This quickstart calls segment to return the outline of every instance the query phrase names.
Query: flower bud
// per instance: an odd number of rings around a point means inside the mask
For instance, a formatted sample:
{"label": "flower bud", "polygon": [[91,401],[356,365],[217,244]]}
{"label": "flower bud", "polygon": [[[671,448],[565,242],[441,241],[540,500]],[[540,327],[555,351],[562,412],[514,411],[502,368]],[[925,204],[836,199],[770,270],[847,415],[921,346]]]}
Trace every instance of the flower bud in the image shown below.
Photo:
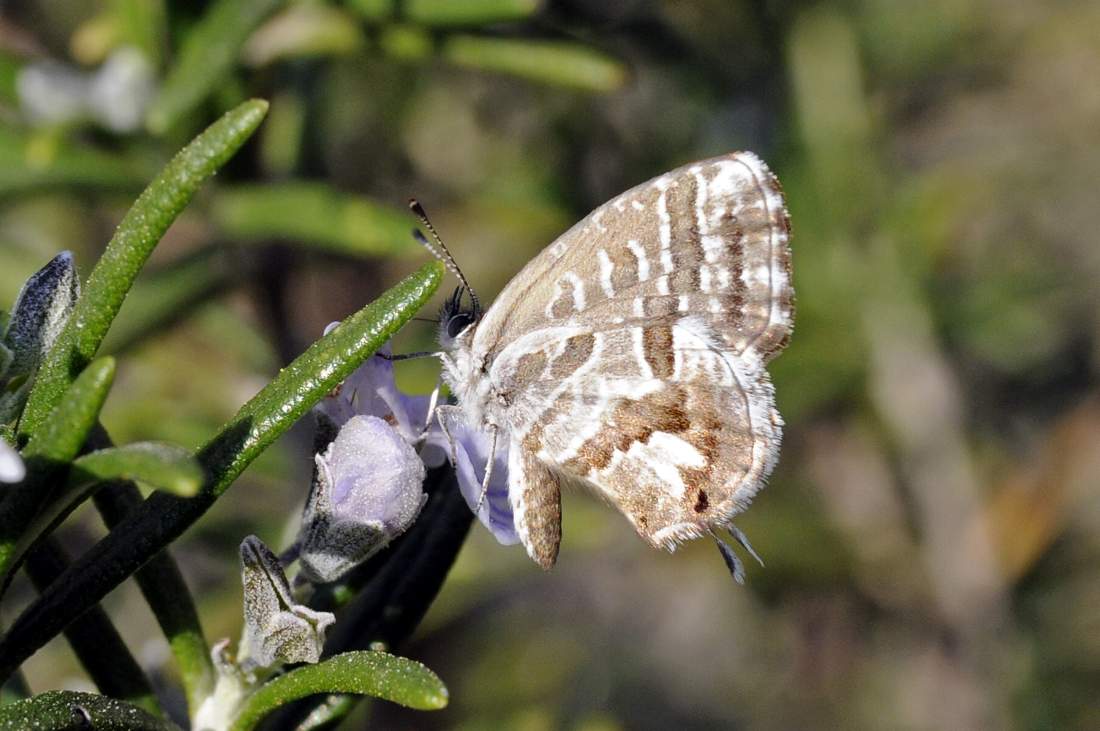
{"label": "flower bud", "polygon": [[326,629],[335,622],[334,614],[327,612],[318,612],[295,602],[288,582],[278,559],[261,540],[254,536],[249,536],[241,543],[240,552],[244,598],[245,633],[242,642],[242,654],[259,667],[268,667],[279,663],[318,662],[323,649]]}
{"label": "flower bud", "polygon": [[71,252],[66,251],[59,254],[26,281],[13,307],[4,341],[11,352],[12,359],[8,371],[8,376],[26,374],[33,370],[44,355],[53,344],[67,320],[79,295],[80,287]]}

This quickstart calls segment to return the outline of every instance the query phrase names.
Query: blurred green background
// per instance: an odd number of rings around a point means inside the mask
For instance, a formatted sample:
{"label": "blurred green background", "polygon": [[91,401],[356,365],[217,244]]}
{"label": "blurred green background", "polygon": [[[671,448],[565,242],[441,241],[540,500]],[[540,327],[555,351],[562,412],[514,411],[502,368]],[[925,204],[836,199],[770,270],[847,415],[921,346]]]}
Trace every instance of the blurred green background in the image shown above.
{"label": "blurred green background", "polygon": [[[798,312],[792,345],[771,367],[787,429],[779,469],[740,524],[768,565],[750,566],[747,588],[734,586],[712,546],[699,542],[669,556],[648,549],[613,511],[585,495],[566,495],[563,550],[556,570],[544,575],[517,548],[501,548],[477,525],[438,601],[406,653],[439,672],[452,691],[449,709],[426,715],[378,704],[364,710],[379,728],[653,729],[738,728],[1100,728],[1100,395],[1100,204],[1100,4],[1086,0],[771,1],[759,0],[381,0],[311,1],[26,0],[0,3],[0,304],[9,307],[22,281],[60,249],[72,249],[85,275],[129,203],[169,156],[219,113],[250,95],[270,99],[272,112],[258,134],[173,226],[124,309],[106,349],[124,356],[103,420],[118,442],[158,438],[195,446],[330,323],[360,307],[427,257],[411,238],[403,201],[417,195],[478,291],[489,299],[528,259],[586,212],[620,191],[685,162],[738,149],[753,149],[768,161],[785,186],[791,213]],[[287,543],[308,484],[310,429],[305,424],[269,452],[174,550],[199,598],[208,637],[238,636],[241,618],[236,546],[251,531],[273,546]],[[127,584],[105,603],[145,666],[170,674],[168,649],[135,589]],[[88,686],[64,643],[56,640],[26,666],[32,689]],[[63,534],[74,553],[92,544],[103,528],[84,510]],[[437,373],[432,362],[409,362],[399,370],[403,387],[426,393]],[[413,322],[394,346],[398,352],[431,348],[433,325]],[[32,592],[20,582],[4,613],[8,620]]]}

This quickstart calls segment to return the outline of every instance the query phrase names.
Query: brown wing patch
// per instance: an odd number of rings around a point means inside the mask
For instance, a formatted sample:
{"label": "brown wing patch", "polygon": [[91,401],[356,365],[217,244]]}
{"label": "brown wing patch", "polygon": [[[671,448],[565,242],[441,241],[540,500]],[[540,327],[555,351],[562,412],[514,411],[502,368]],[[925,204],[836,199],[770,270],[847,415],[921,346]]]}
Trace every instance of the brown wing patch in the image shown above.
{"label": "brown wing patch", "polygon": [[549,311],[550,316],[555,319],[565,319],[577,312],[576,304],[577,300],[576,283],[570,278],[562,277],[557,283],[559,288],[558,293],[551,305]]}
{"label": "brown wing patch", "polygon": [[[745,507],[760,485],[770,464],[764,453],[778,446],[778,425],[769,420],[753,423],[744,394],[737,389],[718,389],[706,382],[668,383],[665,388],[636,399],[624,398],[607,405],[600,418],[601,427],[559,463],[562,474],[589,486],[624,513],[647,543],[671,549],[679,540],[703,535],[707,530],[727,524],[734,514]],[[537,445],[548,460],[567,450],[579,420],[594,418],[563,395],[555,407],[555,419],[539,420]],[[670,435],[686,446],[672,463],[679,477],[673,484],[667,474],[668,463],[659,465]],[[660,445],[656,440],[657,434],[666,435]],[[759,441],[765,452],[754,449]]]}
{"label": "brown wing patch", "polygon": [[517,383],[527,383],[536,381],[542,378],[545,372],[548,360],[547,356],[540,350],[535,350],[524,354],[517,359],[514,378]]}
{"label": "brown wing patch", "polygon": [[672,326],[666,325],[657,325],[645,329],[642,336],[644,357],[653,372],[654,377],[666,379],[673,377],[675,362],[675,357]]}
{"label": "brown wing patch", "polygon": [[589,333],[569,337],[565,342],[562,352],[551,362],[550,375],[551,379],[565,379],[575,374],[578,369],[586,363],[591,357],[595,347],[595,336]]}
{"label": "brown wing patch", "polygon": [[647,443],[655,432],[677,434],[691,427],[677,388],[668,388],[638,399],[622,399],[617,402],[609,416],[604,419],[604,427],[582,444],[575,456],[563,464],[563,468],[577,477],[585,478],[592,472],[605,469],[610,463],[614,453],[627,451],[634,442]]}

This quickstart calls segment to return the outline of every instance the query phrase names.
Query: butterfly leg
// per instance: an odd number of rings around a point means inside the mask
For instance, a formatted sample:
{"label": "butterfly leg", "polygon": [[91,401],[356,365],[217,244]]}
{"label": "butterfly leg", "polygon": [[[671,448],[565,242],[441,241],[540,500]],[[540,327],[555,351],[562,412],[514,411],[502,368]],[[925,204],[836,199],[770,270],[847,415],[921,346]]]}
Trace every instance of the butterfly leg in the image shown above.
{"label": "butterfly leg", "polygon": [[558,477],[535,455],[518,444],[513,444],[509,456],[509,495],[516,530],[530,557],[544,569],[550,569],[556,561],[561,539],[561,497]]}
{"label": "butterfly leg", "polygon": [[431,393],[424,423],[419,438],[422,441],[427,435],[435,418],[443,381],[441,376],[436,380],[436,384]]}
{"label": "butterfly leg", "polygon": [[492,432],[489,451],[480,493],[474,513],[479,515],[486,498],[494,466],[498,440],[498,428],[494,426]]}

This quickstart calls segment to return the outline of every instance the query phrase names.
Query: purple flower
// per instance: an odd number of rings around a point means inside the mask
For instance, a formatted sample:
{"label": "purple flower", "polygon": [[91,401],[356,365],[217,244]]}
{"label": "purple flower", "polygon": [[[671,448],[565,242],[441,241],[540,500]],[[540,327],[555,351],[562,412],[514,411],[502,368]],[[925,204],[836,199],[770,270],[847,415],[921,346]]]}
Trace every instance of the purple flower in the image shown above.
{"label": "purple flower", "polygon": [[[337,427],[341,427],[356,415],[376,416],[385,420],[412,446],[422,442],[422,435],[426,427],[430,398],[426,396],[412,396],[401,393],[396,386],[392,361],[376,355],[368,359],[339,386],[336,394],[322,400],[316,409],[325,416]],[[440,466],[445,458],[445,454],[436,449],[431,449],[421,455],[428,467]],[[384,355],[391,355],[391,346],[387,342],[378,352]],[[326,327],[326,333],[336,324]]]}
{"label": "purple flower", "polygon": [[[476,511],[476,516],[501,545],[513,545],[519,542],[508,494],[507,437],[498,436],[496,453],[487,491],[482,501],[481,496],[485,473],[492,444],[490,436],[472,427],[457,415],[452,408],[438,410],[439,419],[442,429],[428,434],[428,440],[450,454],[462,495],[472,511]],[[482,504],[478,510],[479,499]]]}
{"label": "purple flower", "polygon": [[384,547],[412,524],[427,498],[422,489],[425,473],[423,462],[398,430],[377,416],[355,415],[346,422],[326,451],[315,456],[316,468],[314,485],[304,510],[300,538],[300,569],[305,578],[316,583],[331,582]]}
{"label": "purple flower", "polygon": [[[393,362],[377,355],[369,359],[347,378],[334,395],[323,400],[316,409],[339,433],[337,443],[354,420],[372,417],[371,426],[360,425],[360,446],[329,448],[324,460],[330,472],[335,496],[342,480],[358,485],[358,494],[389,495],[386,499],[400,503],[404,499],[397,494],[412,495],[409,480],[417,474],[409,455],[417,447],[422,463],[417,487],[423,479],[423,466],[438,467],[450,456],[455,469],[461,492],[472,511],[477,507],[490,448],[489,437],[457,418],[444,418],[443,413],[455,413],[444,408],[428,423],[429,397],[402,394],[395,385]],[[498,448],[488,491],[477,516],[499,542],[507,546],[519,542],[507,493],[507,439],[498,439]],[[355,564],[344,566],[336,561],[330,571],[319,570],[319,562],[311,558],[302,564],[306,577],[316,581],[321,575],[332,576],[338,565],[345,571]],[[385,524],[381,502],[371,501],[375,515],[357,518],[361,523]],[[353,520],[364,498],[349,500],[339,514],[346,520]],[[383,534],[387,543],[408,526],[396,530],[398,521],[393,521]],[[388,343],[379,352],[388,356],[391,351]],[[395,509],[392,514],[408,517],[408,513]],[[318,530],[324,531],[323,523],[317,522]],[[403,439],[405,450],[398,445]]]}

